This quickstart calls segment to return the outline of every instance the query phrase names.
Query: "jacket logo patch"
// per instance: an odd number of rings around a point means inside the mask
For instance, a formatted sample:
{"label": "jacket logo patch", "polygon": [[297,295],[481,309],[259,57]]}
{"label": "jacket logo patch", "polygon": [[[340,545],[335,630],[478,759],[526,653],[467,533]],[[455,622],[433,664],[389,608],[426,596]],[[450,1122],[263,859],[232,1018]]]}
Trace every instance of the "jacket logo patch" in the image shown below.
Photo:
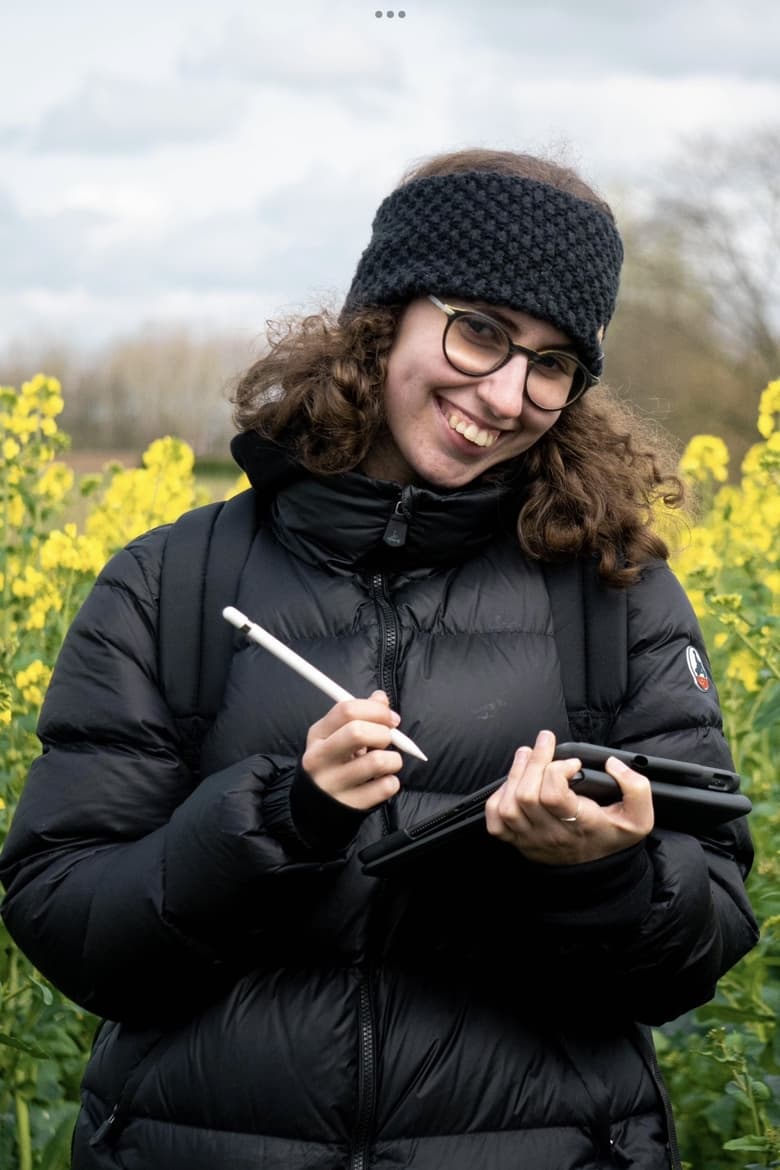
{"label": "jacket logo patch", "polygon": [[712,685],[711,680],[700,654],[693,645],[689,645],[686,651],[686,659],[687,665],[696,686],[701,692],[708,692]]}

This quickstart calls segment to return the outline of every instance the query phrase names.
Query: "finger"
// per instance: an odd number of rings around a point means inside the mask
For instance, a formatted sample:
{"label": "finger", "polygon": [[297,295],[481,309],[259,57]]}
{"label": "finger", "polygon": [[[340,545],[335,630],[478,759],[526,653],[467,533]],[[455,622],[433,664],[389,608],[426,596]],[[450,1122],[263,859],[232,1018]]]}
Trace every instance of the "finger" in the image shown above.
{"label": "finger", "polygon": [[304,754],[304,761],[308,758],[311,768],[304,764],[308,770],[342,764],[364,753],[361,749],[371,750],[387,748],[391,741],[391,729],[378,723],[353,720],[340,727],[325,738],[315,738],[308,744]]}
{"label": "finger", "polygon": [[312,771],[306,753],[301,761],[303,767],[319,787],[333,795],[343,794],[352,789],[375,781],[380,778],[393,776],[403,767],[403,758],[399,752],[379,750],[369,752],[345,762],[316,767]]}
{"label": "finger", "polygon": [[[489,833],[504,839],[516,829],[518,825],[524,829],[528,829],[528,821],[522,812],[516,796],[516,790],[522,781],[528,761],[531,755],[531,748],[523,744],[516,751],[504,784],[486,802],[485,809],[486,827]],[[510,827],[510,823],[515,826],[514,830]]]}
{"label": "finger", "polygon": [[570,782],[581,768],[580,759],[571,758],[560,761],[555,761],[545,768],[539,792],[539,804],[549,815],[558,819],[578,817],[582,804],[582,798],[571,789]]}
{"label": "finger", "polygon": [[526,802],[537,803],[545,767],[552,761],[555,748],[555,736],[550,731],[540,731],[537,736],[533,748],[522,748],[522,759],[517,752],[510,774],[511,783],[507,787],[507,797],[511,793]]}
{"label": "finger", "polygon": [[[349,699],[338,702],[319,720],[312,724],[307,735],[307,746],[317,739],[325,739],[353,720],[371,721],[377,724],[393,728],[400,724],[400,716],[389,708],[386,697],[376,699],[373,695],[368,699]],[[384,692],[375,692],[374,695],[384,695]]]}
{"label": "finger", "polygon": [[356,809],[366,810],[374,807],[386,801],[398,793],[401,785],[399,778],[393,774],[383,775],[334,795],[344,804]]}
{"label": "finger", "polygon": [[[552,764],[555,747],[555,737],[552,732],[544,730],[537,735],[533,749],[524,751],[521,759],[517,753],[510,774],[510,781],[505,787],[497,807],[499,813],[509,825],[514,827],[516,823],[523,823],[525,818],[537,825],[542,824],[549,815],[542,800],[542,787],[546,774],[551,767],[558,768],[567,761]],[[560,799],[565,800],[564,788],[560,786]],[[517,818],[522,811],[522,816],[518,822]]]}
{"label": "finger", "polygon": [[615,757],[609,756],[605,764],[605,770],[617,783],[621,789],[622,799],[619,805],[607,806],[606,812],[619,811],[623,822],[628,822],[633,828],[646,834],[650,832],[654,824],[654,813],[651,787],[648,778],[636,772]]}

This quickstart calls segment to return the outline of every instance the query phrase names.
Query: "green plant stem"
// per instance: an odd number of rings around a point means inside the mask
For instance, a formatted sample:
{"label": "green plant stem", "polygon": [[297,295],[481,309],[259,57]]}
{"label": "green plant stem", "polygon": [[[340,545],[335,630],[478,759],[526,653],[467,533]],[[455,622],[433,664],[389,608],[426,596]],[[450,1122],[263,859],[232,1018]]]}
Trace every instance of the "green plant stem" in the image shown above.
{"label": "green plant stem", "polygon": [[744,1093],[748,1099],[753,1128],[752,1133],[757,1136],[764,1136],[764,1124],[759,1112],[753,1091],[751,1079],[746,1066],[743,1062],[740,1062],[742,1067],[740,1072],[735,1072],[735,1080],[737,1084]]}
{"label": "green plant stem", "polygon": [[32,1170],[33,1165],[32,1156],[32,1147],[29,1109],[27,1101],[21,1092],[17,1091],[15,1095],[17,1145],[19,1154],[19,1170]]}

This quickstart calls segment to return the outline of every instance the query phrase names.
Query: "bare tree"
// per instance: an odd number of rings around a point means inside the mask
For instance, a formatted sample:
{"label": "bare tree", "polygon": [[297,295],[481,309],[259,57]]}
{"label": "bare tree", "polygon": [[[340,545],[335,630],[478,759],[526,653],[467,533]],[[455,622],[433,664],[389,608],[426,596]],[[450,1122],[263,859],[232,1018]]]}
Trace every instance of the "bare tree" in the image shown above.
{"label": "bare tree", "polygon": [[717,432],[730,444],[735,469],[744,451],[757,437],[755,426],[757,399],[766,381],[780,374],[780,133],[780,126],[734,141],[703,139],[690,142],[664,178],[658,195],[651,192],[642,211],[628,208],[620,218],[627,256],[618,311],[607,338],[607,378],[633,401],[683,440],[702,430]]}
{"label": "bare tree", "polygon": [[711,291],[714,312],[737,365],[765,380],[780,375],[780,124],[774,124],[735,139],[705,137],[689,140],[668,175],[656,208],[655,219],[677,233],[684,255]]}

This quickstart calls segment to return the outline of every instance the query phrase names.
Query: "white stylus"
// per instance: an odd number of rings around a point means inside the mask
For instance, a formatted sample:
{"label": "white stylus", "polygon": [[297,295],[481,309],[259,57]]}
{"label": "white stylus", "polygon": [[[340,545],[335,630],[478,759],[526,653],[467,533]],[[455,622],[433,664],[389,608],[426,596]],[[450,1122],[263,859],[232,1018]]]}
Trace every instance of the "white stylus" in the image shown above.
{"label": "white stylus", "polygon": [[[230,606],[223,609],[222,616],[250,639],[270,652],[335,701],[353,699],[353,695],[320,671],[260,626],[253,622],[234,607]],[[390,738],[395,747],[424,761],[428,758],[411,739],[396,729],[391,729]]]}

